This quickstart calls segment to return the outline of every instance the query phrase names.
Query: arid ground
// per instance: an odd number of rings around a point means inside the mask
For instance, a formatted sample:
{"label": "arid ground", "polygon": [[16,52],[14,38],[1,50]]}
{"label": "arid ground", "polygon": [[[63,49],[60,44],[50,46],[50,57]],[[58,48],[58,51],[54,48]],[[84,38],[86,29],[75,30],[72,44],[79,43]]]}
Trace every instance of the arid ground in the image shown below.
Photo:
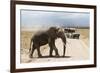
{"label": "arid ground", "polygon": [[[32,63],[37,62],[37,63],[40,62],[50,62],[61,61],[76,60],[85,60],[89,59],[89,50],[90,52],[89,45],[89,29],[77,29],[77,31],[75,32],[80,33],[80,38],[78,39],[73,39],[65,38],[67,39],[66,50],[66,57],[62,58],[63,57],[59,58],[54,58],[56,57],[50,58],[45,58],[47,57],[43,58],[38,58],[37,51],[36,49],[33,55],[33,57],[31,60],[29,57],[30,40],[32,36],[37,32],[35,31],[29,31],[21,30],[21,35],[20,39],[21,43],[21,48],[20,46],[21,50],[20,48],[21,55],[20,53],[21,59],[21,63],[27,63],[34,62]],[[60,55],[61,57],[63,53],[63,44],[61,40],[62,39],[57,39],[55,43],[57,48],[58,48],[58,51]],[[49,54],[49,48],[48,44],[43,46],[40,48],[40,49],[43,56],[48,56]],[[55,55],[55,52],[53,52],[53,55]]]}

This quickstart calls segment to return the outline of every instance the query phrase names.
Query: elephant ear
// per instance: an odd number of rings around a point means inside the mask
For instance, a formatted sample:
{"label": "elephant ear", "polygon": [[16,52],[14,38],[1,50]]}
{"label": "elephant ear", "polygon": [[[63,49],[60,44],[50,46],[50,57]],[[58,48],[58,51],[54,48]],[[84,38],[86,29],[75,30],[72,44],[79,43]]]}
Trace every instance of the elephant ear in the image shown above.
{"label": "elephant ear", "polygon": [[64,32],[64,29],[62,28],[58,28],[58,32]]}
{"label": "elephant ear", "polygon": [[55,38],[53,39],[57,38],[57,36],[58,28],[56,27],[50,27],[48,31],[48,35],[52,38]]}
{"label": "elephant ear", "polygon": [[58,33],[57,31],[57,35],[58,37],[62,37],[63,34],[64,36],[64,29],[63,28],[59,28]]}

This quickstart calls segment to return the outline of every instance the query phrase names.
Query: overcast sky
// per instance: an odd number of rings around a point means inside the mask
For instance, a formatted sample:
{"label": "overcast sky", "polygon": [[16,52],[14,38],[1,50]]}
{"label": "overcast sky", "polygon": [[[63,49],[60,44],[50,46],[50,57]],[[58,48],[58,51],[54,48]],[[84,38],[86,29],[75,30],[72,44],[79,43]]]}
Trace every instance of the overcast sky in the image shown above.
{"label": "overcast sky", "polygon": [[88,27],[89,25],[90,18],[90,14],[86,12],[86,13],[79,12],[81,13],[77,12],[65,12],[57,11],[59,12],[49,11],[36,11],[32,10],[34,11],[30,10],[21,10],[21,26],[24,27],[36,27],[45,26],[43,27],[48,26],[52,26],[52,25],[56,26],[56,25],[60,26],[64,25],[62,26],[78,26],[76,25],[81,26]]}

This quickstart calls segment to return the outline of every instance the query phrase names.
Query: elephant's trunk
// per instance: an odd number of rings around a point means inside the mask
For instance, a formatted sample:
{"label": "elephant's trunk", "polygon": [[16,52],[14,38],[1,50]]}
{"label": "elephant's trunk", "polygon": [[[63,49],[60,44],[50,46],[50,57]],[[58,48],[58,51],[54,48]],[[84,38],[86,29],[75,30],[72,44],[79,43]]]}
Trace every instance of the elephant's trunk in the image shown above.
{"label": "elephant's trunk", "polygon": [[63,29],[59,29],[58,32],[58,37],[61,38],[64,45],[63,46],[64,50],[63,51],[63,58],[65,56],[66,48],[66,37],[64,33]]}
{"label": "elephant's trunk", "polygon": [[65,35],[62,39],[64,48],[63,53],[63,58],[65,56],[66,48],[66,39]]}

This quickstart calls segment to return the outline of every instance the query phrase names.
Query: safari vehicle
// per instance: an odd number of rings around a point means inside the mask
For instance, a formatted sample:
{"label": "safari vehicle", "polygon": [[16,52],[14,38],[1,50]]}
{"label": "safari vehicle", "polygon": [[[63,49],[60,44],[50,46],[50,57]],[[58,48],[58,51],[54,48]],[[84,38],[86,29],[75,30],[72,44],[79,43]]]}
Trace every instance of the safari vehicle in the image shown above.
{"label": "safari vehicle", "polygon": [[68,28],[64,29],[64,30],[67,37],[68,38],[75,39],[79,39],[80,35],[81,34],[77,33],[75,28]]}
{"label": "safari vehicle", "polygon": [[68,38],[75,39],[79,39],[80,35],[79,33],[65,33],[67,37]]}
{"label": "safari vehicle", "polygon": [[72,33],[71,38],[75,39],[79,39],[80,35],[79,33]]}

